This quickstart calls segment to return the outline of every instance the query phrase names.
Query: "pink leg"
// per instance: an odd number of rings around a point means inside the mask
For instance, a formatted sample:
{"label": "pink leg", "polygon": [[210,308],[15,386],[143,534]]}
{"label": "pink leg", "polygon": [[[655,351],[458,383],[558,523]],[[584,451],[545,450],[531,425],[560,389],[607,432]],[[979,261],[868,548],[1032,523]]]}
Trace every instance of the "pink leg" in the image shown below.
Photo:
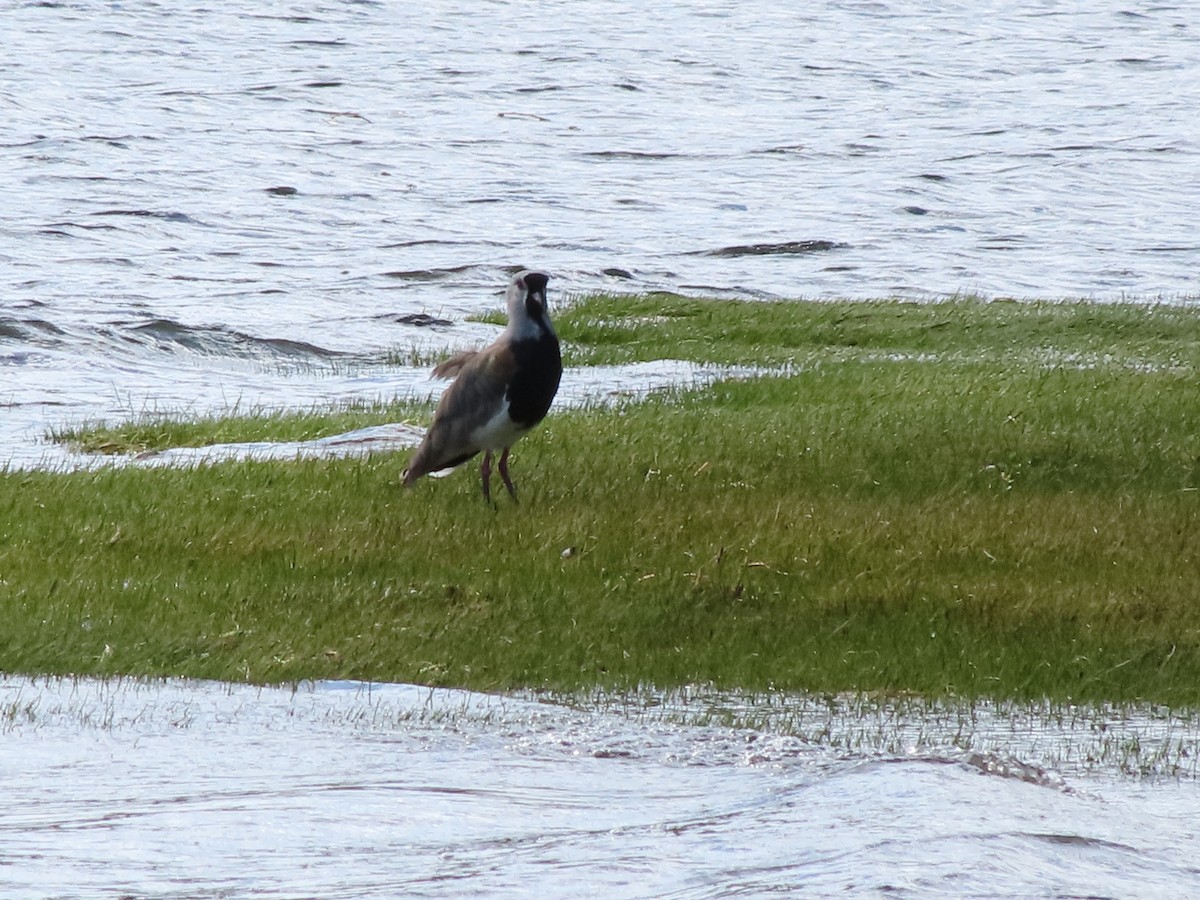
{"label": "pink leg", "polygon": [[509,448],[505,447],[499,460],[498,468],[505,485],[513,499],[517,500],[516,490],[514,485],[509,476],[507,463],[509,454]]}
{"label": "pink leg", "polygon": [[490,480],[491,470],[492,452],[489,448],[485,453],[482,460],[481,465],[482,489],[485,500],[490,502]]}

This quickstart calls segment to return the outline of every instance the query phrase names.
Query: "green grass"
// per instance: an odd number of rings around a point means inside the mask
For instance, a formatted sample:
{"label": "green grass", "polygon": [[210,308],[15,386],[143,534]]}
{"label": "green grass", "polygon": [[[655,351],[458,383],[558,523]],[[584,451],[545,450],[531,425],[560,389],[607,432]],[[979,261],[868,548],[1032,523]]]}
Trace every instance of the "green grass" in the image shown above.
{"label": "green grass", "polygon": [[[67,474],[9,472],[0,479],[0,664],[7,671],[186,675],[267,682],[317,676],[396,680],[486,688],[712,684],[753,691],[773,688],[1200,705],[1200,392],[1197,314],[1189,309],[955,303],[937,304],[747,304],[610,297],[579,302],[556,319],[572,353],[612,362],[644,355],[785,366],[781,373],[607,407],[557,411],[512,454],[522,503],[483,504],[475,467],[401,491],[402,455],[355,460],[231,463],[180,470],[107,469]],[[650,316],[654,324],[595,325]]]}
{"label": "green grass", "polygon": [[964,298],[925,303],[892,300],[824,302],[745,302],[686,298],[667,293],[637,296],[593,295],[571,298],[555,316],[556,327],[567,346],[567,361],[578,366],[673,358],[729,365],[777,366],[819,360],[866,359],[895,355],[997,360],[1014,356],[1046,362],[1141,363],[1200,366],[1200,319],[1194,306],[994,301]]}

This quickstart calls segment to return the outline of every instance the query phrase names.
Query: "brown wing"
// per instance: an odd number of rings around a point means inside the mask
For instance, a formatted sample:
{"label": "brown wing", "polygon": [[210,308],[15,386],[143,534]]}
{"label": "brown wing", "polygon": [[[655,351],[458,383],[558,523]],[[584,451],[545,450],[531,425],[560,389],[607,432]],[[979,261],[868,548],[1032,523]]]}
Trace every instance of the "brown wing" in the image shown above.
{"label": "brown wing", "polygon": [[475,350],[467,350],[459,353],[438,364],[432,371],[433,377],[443,379],[455,378],[470,361],[479,355],[481,351]]}
{"label": "brown wing", "polygon": [[441,366],[457,361],[457,371],[455,379],[442,395],[427,433],[414,455],[404,478],[405,484],[409,484],[426,474],[458,465],[478,453],[482,449],[470,440],[471,433],[492,418],[501,407],[508,383],[514,372],[516,361],[508,346],[494,345],[486,349],[458,355]]}

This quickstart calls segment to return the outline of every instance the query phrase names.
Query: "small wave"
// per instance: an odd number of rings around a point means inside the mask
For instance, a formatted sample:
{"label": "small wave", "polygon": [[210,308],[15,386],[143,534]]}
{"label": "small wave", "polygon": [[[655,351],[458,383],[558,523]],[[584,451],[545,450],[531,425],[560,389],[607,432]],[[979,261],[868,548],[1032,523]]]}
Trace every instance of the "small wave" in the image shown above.
{"label": "small wave", "polygon": [[17,319],[5,317],[0,319],[0,340],[8,340],[43,345],[58,344],[64,332],[52,323],[39,319]]}

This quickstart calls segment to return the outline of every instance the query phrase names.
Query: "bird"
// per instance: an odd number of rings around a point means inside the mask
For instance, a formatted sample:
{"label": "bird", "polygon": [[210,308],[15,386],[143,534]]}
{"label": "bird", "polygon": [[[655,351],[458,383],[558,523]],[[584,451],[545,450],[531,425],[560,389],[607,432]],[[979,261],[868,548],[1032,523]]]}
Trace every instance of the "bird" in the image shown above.
{"label": "bird", "polygon": [[430,426],[402,476],[405,488],[429,473],[455,467],[484,452],[480,468],[484,501],[491,502],[490,481],[494,452],[500,452],[497,468],[512,499],[518,499],[508,469],[510,447],[545,418],[558,389],[562,373],[561,348],[548,314],[546,291],[549,275],[539,271],[523,270],[514,275],[507,289],[508,325],[496,341],[483,349],[461,352],[434,368],[433,377],[454,379],[440,398]]}

